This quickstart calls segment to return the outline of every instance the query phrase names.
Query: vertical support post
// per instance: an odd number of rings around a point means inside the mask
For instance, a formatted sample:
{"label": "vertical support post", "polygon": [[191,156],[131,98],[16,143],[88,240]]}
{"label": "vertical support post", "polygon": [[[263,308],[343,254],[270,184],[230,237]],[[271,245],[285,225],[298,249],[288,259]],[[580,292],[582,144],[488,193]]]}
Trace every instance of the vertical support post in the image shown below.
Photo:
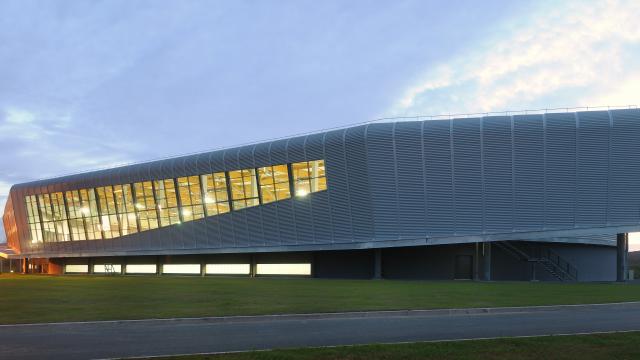
{"label": "vertical support post", "polygon": [[628,233],[618,233],[617,236],[617,250],[616,273],[617,276],[616,279],[619,282],[624,282],[627,277],[627,268],[628,246]]}
{"label": "vertical support post", "polygon": [[200,265],[200,274],[203,278],[206,274],[206,260],[201,260]]}
{"label": "vertical support post", "polygon": [[257,267],[256,263],[256,259],[254,254],[251,254],[250,257],[250,272],[249,276],[253,278],[254,277],[256,276],[256,267]]}
{"label": "vertical support post", "polygon": [[530,281],[537,281],[536,276],[536,264],[538,264],[534,261],[532,261],[531,264],[531,276]]}
{"label": "vertical support post", "polygon": [[156,261],[156,273],[158,276],[162,275],[163,271],[163,263],[162,258],[161,256],[157,256]]}
{"label": "vertical support post", "polygon": [[492,277],[491,270],[491,243],[489,242],[485,242],[482,244],[483,254],[483,279],[486,281],[491,281]]}
{"label": "vertical support post", "polygon": [[380,249],[374,249],[374,264],[373,279],[382,279],[382,250]]}
{"label": "vertical support post", "polygon": [[127,259],[126,257],[123,257],[121,263],[121,275],[126,275]]}
{"label": "vertical support post", "polygon": [[90,274],[90,275],[94,273],[94,259],[92,258],[88,258],[88,274]]}
{"label": "vertical support post", "polygon": [[479,244],[477,241],[475,244],[475,254],[473,264],[474,262],[474,270],[473,279],[477,281],[478,279],[479,281],[479,258],[480,260],[479,253]]}

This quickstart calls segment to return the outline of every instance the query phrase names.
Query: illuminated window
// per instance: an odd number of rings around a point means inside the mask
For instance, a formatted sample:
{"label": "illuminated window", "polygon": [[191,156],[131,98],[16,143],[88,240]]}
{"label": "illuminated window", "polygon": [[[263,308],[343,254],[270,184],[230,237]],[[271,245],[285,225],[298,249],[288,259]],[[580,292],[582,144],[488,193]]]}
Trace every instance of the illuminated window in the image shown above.
{"label": "illuminated window", "polygon": [[51,199],[50,194],[42,194],[38,196],[38,202],[42,219],[43,233],[43,242],[57,242],[57,237],[55,227],[55,222],[51,203]]}
{"label": "illuminated window", "polygon": [[226,177],[224,172],[218,172],[218,173],[203,175],[201,177],[201,181],[204,191],[204,199],[206,215],[209,216],[226,213],[230,211],[229,201],[228,197]]}
{"label": "illuminated window", "polygon": [[130,184],[123,185],[114,185],[114,197],[116,201],[119,220],[122,235],[134,234],[138,232],[138,228],[132,192]]}
{"label": "illuminated window", "polygon": [[160,220],[160,226],[162,227],[180,223],[179,212],[175,187],[174,180],[172,179],[167,179],[161,180],[154,181],[154,187],[156,195],[157,207]]}
{"label": "illuminated window", "polygon": [[255,169],[245,169],[241,170],[229,171],[229,177],[234,210],[236,210],[259,205],[258,192]]}
{"label": "illuminated window", "polygon": [[285,165],[277,165],[273,166],[262,167],[258,169],[259,180],[260,184],[260,192],[263,204],[269,203],[290,198],[289,176],[287,166]]}
{"label": "illuminated window", "polygon": [[201,193],[199,177],[197,176],[190,176],[188,177],[182,177],[177,179],[178,183],[182,217],[183,221],[190,221],[200,219],[204,217],[204,210]]}
{"label": "illuminated window", "polygon": [[206,264],[205,269],[205,273],[209,275],[248,275],[250,272],[250,264]]}
{"label": "illuminated window", "polygon": [[96,188],[99,201],[99,208],[101,217],[101,225],[105,239],[108,239],[120,236],[120,228],[116,208],[116,203],[112,186],[106,186],[104,187]]}
{"label": "illuminated window", "polygon": [[81,201],[81,207],[87,234],[87,239],[90,240],[102,239],[101,225],[97,208],[97,205],[94,188],[89,189],[83,189],[79,190]]}
{"label": "illuminated window", "polygon": [[95,264],[93,267],[93,272],[96,273],[107,273],[107,266],[109,271],[109,272],[120,273],[121,271],[121,265],[119,264],[112,264],[106,265],[108,264]]}
{"label": "illuminated window", "polygon": [[74,265],[68,264],[70,265],[65,265],[65,273],[88,273],[88,269],[89,269],[88,265]]}
{"label": "illuminated window", "polygon": [[135,183],[134,186],[135,204],[134,206],[138,215],[140,226],[140,231],[144,231],[158,228],[158,217],[153,192],[153,186],[151,181],[145,181],[147,182]]}
{"label": "illuminated window", "polygon": [[200,264],[164,264],[162,268],[162,274],[200,274]]}
{"label": "illuminated window", "polygon": [[127,264],[125,270],[127,274],[155,274],[157,270],[157,268],[156,264]]}
{"label": "illuminated window", "polygon": [[72,191],[67,191],[65,194],[67,204],[67,208],[69,215],[69,222],[71,235],[73,240],[87,240],[84,221],[82,204],[78,190],[74,190]]}
{"label": "illuminated window", "polygon": [[258,263],[257,265],[256,274],[261,275],[311,275],[311,263],[292,263],[270,264],[262,264]]}
{"label": "illuminated window", "polygon": [[295,195],[299,197],[306,196],[308,193],[322,191],[327,189],[324,160],[314,160],[316,161],[301,162],[291,164],[292,168],[294,183],[294,189]]}
{"label": "illuminated window", "polygon": [[25,196],[25,202],[27,211],[27,215],[30,232],[30,239],[32,243],[39,243],[43,242],[42,228],[41,223],[38,207],[37,199],[35,195]]}
{"label": "illuminated window", "polygon": [[64,205],[64,196],[62,192],[58,192],[50,194],[55,231],[57,235],[57,241],[70,241],[71,237],[69,227],[67,220],[67,216],[66,209]]}

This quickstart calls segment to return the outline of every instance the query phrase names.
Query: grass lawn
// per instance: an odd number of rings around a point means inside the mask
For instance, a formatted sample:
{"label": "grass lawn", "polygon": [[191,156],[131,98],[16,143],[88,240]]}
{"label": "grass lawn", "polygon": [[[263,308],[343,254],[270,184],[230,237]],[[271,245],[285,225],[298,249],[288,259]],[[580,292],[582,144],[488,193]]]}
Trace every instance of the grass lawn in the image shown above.
{"label": "grass lawn", "polygon": [[530,338],[520,338],[447,342],[382,345],[347,346],[343,347],[279,350],[218,355],[171,357],[165,359],[178,360],[247,360],[251,359],[260,360],[291,359],[314,360],[344,359],[355,360],[410,359],[511,359],[521,360],[528,359],[579,359],[583,360],[606,359],[640,359],[640,332],[627,333],[563,336],[549,336]]}
{"label": "grass lawn", "polygon": [[96,320],[262,314],[328,312],[373,310],[487,307],[640,301],[640,285],[604,283],[560,283],[433,281],[392,281],[255,278],[164,277],[37,276],[0,274],[0,324]]}

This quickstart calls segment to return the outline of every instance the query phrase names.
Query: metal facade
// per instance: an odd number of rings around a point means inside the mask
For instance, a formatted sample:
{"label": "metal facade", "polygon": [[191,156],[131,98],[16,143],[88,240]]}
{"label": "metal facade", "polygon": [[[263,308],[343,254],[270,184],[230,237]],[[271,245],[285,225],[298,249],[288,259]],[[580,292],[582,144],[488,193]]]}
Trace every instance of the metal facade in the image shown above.
{"label": "metal facade", "polygon": [[[350,249],[500,240],[537,240],[586,243],[609,243],[606,235],[640,230],[640,109],[601,111],[377,123],[229,149],[16,185],[11,190],[5,213],[5,228],[16,230],[7,238],[23,254],[31,256],[77,256],[314,250],[327,249]],[[27,195],[201,174],[324,158],[326,165],[328,190],[300,198],[294,198],[185,223],[106,240],[74,241],[33,245],[29,240],[24,199]]]}

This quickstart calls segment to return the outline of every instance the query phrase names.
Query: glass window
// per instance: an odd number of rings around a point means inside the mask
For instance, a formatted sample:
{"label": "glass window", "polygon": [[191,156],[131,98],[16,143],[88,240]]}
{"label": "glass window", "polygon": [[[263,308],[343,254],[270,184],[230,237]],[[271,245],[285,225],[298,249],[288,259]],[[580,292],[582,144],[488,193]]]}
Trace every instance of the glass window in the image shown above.
{"label": "glass window", "polygon": [[82,204],[81,210],[87,232],[87,240],[98,240],[102,239],[102,234],[100,222],[100,218],[98,212],[98,205],[96,201],[96,194],[94,189],[83,189],[79,190],[80,196],[80,200]]}
{"label": "glass window", "polygon": [[153,185],[151,181],[146,181],[134,184],[135,206],[140,225],[140,231],[144,231],[158,228],[158,216],[153,191]]}
{"label": "glass window", "polygon": [[137,221],[131,187],[130,183],[122,185],[114,185],[114,196],[117,208],[117,212],[119,219],[119,223],[121,227],[121,234],[123,235],[133,234],[138,232],[138,228]]}
{"label": "glass window", "polygon": [[35,195],[25,196],[25,203],[27,211],[27,215],[30,232],[30,238],[32,243],[39,243],[43,242],[43,238],[42,231],[41,221],[38,209],[38,204],[37,199]]}
{"label": "glass window", "polygon": [[104,186],[96,189],[99,201],[99,205],[101,224],[105,239],[108,239],[120,236],[120,229],[115,198],[112,186]]}
{"label": "glass window", "polygon": [[57,237],[55,229],[55,222],[52,209],[51,202],[50,194],[42,194],[38,196],[38,202],[42,219],[43,233],[43,242],[57,242]]}
{"label": "glass window", "polygon": [[260,188],[260,192],[263,204],[290,198],[290,193],[288,169],[286,165],[277,165],[273,166],[262,167],[258,169]]}
{"label": "glass window", "polygon": [[71,235],[73,240],[86,240],[87,238],[85,228],[85,223],[83,215],[83,212],[89,210],[83,208],[78,189],[72,191],[67,191],[65,194],[69,216],[69,222]]}
{"label": "glass window", "polygon": [[177,179],[178,183],[182,217],[183,221],[190,221],[200,219],[204,217],[204,210],[200,186],[200,178],[197,176],[190,176],[188,177],[181,177]]}
{"label": "glass window", "polygon": [[313,160],[315,161],[301,162],[291,164],[292,168],[294,183],[294,189],[295,195],[299,197],[306,196],[308,193],[322,191],[327,189],[324,160]]}
{"label": "glass window", "polygon": [[58,192],[50,194],[51,200],[52,209],[54,221],[54,226],[56,233],[57,241],[70,241],[71,239],[69,227],[67,220],[67,216],[66,209],[64,203],[64,196],[62,192]]}
{"label": "glass window", "polygon": [[242,170],[229,171],[229,178],[234,210],[241,209],[254,206],[259,205],[258,193],[255,169],[244,169]]}
{"label": "glass window", "polygon": [[229,203],[228,198],[226,177],[224,172],[218,172],[220,173],[209,174],[201,176],[201,181],[205,195],[204,199],[206,215],[210,216],[229,212]]}
{"label": "glass window", "polygon": [[156,194],[157,207],[160,220],[160,226],[162,227],[180,223],[175,186],[173,179],[166,179],[162,180],[158,180],[154,181],[154,187]]}

